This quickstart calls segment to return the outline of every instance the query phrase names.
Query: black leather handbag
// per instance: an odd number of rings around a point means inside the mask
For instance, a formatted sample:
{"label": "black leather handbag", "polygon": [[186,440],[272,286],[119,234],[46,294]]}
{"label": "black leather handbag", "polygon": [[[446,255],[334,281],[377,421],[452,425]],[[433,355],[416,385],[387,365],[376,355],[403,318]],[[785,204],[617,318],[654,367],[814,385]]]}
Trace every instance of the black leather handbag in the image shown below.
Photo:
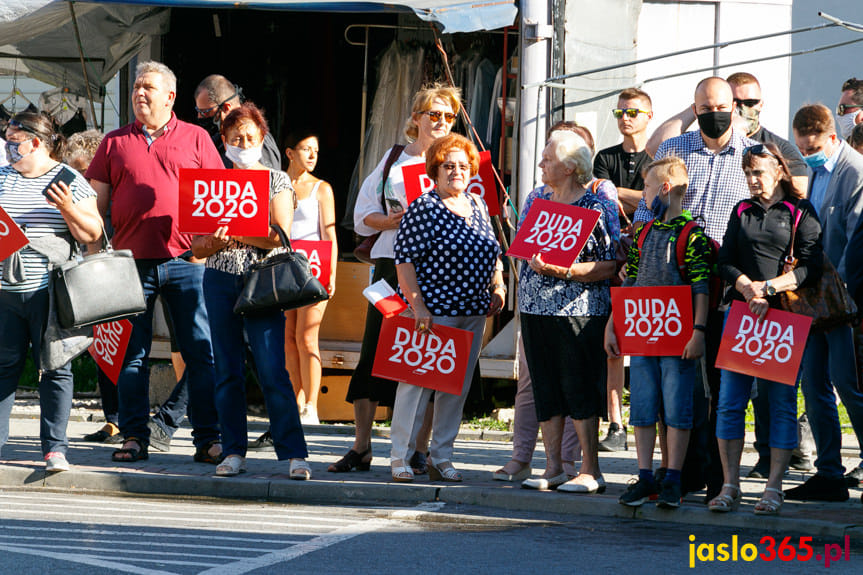
{"label": "black leather handbag", "polygon": [[313,276],[306,256],[293,250],[289,239],[282,228],[277,225],[272,225],[279,235],[282,243],[288,252],[279,253],[254,264],[244,273],[244,287],[234,306],[234,314],[250,314],[298,308],[326,300],[330,297],[325,288],[318,279]]}
{"label": "black leather handbag", "polygon": [[103,231],[103,251],[82,259],[78,242],[73,242],[73,255],[69,260],[53,270],[53,286],[59,323],[64,328],[68,329],[88,326],[135,316],[147,310],[143,289],[132,252],[128,250],[114,250]]}

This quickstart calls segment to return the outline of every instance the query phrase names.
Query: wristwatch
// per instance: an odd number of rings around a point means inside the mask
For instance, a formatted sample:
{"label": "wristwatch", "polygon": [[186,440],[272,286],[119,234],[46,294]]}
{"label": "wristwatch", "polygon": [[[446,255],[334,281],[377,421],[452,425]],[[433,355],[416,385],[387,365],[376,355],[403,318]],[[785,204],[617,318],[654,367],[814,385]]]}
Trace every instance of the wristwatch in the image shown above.
{"label": "wristwatch", "polygon": [[765,296],[772,296],[776,295],[776,290],[774,286],[772,284],[770,280],[769,280],[765,282],[765,283],[763,292]]}

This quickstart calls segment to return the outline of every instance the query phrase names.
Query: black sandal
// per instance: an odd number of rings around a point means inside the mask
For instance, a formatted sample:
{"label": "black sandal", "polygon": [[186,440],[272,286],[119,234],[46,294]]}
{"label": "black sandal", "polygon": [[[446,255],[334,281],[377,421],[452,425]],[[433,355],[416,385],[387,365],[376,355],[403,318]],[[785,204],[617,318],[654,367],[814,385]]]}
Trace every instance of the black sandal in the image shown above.
{"label": "black sandal", "polygon": [[209,453],[210,448],[215,445],[221,445],[221,441],[217,439],[207,442],[205,445],[197,447],[194,457],[194,461],[197,462],[212,464],[217,465],[222,462],[226,455],[220,452],[216,457]]}
{"label": "black sandal", "polygon": [[339,460],[328,467],[328,471],[338,473],[351,471],[355,468],[359,471],[369,471],[373,454],[370,447],[362,453],[358,453],[352,449]]}
{"label": "black sandal", "polygon": [[[123,445],[134,443],[138,445],[138,448],[126,447],[115,450],[112,454],[112,461],[120,463],[128,463],[146,460],[148,459],[148,448],[147,443],[136,437],[132,436],[125,439]],[[127,455],[130,457],[118,458],[118,455]]]}

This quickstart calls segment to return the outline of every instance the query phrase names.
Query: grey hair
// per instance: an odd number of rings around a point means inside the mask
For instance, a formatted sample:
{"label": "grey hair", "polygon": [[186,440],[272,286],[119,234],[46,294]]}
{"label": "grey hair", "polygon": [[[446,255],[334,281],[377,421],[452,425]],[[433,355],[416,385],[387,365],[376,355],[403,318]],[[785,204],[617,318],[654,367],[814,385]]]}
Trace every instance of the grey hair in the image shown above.
{"label": "grey hair", "polygon": [[146,61],[138,64],[136,68],[136,79],[147,73],[153,73],[158,74],[162,77],[165,84],[165,88],[170,92],[176,92],[177,80],[173,71],[164,64],[156,61]]}
{"label": "grey hair", "polygon": [[574,170],[574,176],[577,182],[582,185],[586,184],[592,180],[592,156],[591,149],[582,137],[572,131],[554,131],[548,141],[554,151],[555,157],[567,167]]}

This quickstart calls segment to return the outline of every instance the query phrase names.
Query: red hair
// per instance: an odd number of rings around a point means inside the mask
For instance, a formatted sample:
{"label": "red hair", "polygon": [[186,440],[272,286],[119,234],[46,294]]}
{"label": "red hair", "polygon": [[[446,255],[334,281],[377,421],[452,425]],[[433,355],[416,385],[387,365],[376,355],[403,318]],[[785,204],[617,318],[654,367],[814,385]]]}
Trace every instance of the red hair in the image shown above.
{"label": "red hair", "polygon": [[479,162],[479,154],[475,145],[464,136],[457,134],[450,134],[434,141],[426,153],[426,174],[434,181],[436,180],[439,168],[444,162],[447,154],[454,150],[464,151],[467,156],[470,164],[470,173],[471,177],[475,176],[478,172]]}

